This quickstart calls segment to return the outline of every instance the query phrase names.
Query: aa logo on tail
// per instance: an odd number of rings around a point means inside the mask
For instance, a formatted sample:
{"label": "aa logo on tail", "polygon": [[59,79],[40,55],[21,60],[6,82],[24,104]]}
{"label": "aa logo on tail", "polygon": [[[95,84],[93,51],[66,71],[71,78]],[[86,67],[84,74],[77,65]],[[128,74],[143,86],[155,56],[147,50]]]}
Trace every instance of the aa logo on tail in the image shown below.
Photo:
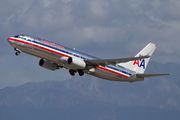
{"label": "aa logo on tail", "polygon": [[[135,60],[133,64],[133,65],[137,65],[139,67],[143,67],[144,70],[145,68],[145,60],[143,59],[138,59],[140,60]],[[139,55],[139,57],[143,56],[144,55]]]}

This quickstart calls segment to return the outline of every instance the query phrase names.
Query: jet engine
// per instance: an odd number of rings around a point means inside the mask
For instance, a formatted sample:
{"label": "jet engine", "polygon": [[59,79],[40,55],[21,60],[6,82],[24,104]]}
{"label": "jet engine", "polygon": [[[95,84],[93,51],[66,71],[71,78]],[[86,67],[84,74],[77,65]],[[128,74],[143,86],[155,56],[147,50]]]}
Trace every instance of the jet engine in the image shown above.
{"label": "jet engine", "polygon": [[53,63],[53,62],[42,59],[39,61],[39,65],[42,67],[53,71],[59,68],[57,64]]}
{"label": "jet engine", "polygon": [[83,59],[73,57],[69,57],[67,60],[67,62],[70,68],[76,70],[80,69],[84,69],[86,66],[86,64]]}

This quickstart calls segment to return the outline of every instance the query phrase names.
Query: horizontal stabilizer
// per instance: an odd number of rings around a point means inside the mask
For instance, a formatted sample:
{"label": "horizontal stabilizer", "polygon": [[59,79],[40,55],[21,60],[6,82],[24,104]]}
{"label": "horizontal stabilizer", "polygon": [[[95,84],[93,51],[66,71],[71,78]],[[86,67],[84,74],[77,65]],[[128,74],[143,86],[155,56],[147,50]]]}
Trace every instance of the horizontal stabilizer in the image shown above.
{"label": "horizontal stabilizer", "polygon": [[148,77],[154,77],[158,76],[171,75],[169,74],[135,74],[139,77],[145,78]]}

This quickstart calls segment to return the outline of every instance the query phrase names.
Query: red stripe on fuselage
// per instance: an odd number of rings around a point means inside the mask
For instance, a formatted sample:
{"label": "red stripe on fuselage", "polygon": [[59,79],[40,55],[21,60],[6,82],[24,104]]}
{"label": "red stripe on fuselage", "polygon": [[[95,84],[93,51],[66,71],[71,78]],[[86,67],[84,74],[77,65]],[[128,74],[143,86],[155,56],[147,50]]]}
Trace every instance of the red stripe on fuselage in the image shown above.
{"label": "red stripe on fuselage", "polygon": [[127,76],[119,73],[106,68],[105,67],[97,66],[97,68],[110,72],[121,76],[126,78],[130,78]]}
{"label": "red stripe on fuselage", "polygon": [[[8,40],[10,40],[22,43],[36,47],[47,51],[55,53],[62,56],[69,57],[71,56],[64,54],[63,54],[59,52],[52,50],[49,49],[41,46],[36,45],[36,44],[25,41],[20,40],[12,38],[8,38]],[[106,68],[105,67],[97,66],[97,68],[110,72],[121,76],[126,78],[130,78],[127,76],[119,73]]]}

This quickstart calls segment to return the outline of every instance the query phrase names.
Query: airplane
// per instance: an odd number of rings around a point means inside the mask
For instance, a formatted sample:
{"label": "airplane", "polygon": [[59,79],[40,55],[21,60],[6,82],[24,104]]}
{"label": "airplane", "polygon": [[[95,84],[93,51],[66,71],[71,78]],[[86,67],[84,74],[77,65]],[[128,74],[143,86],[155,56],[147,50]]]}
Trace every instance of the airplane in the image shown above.
{"label": "airplane", "polygon": [[96,57],[80,52],[74,49],[71,49],[62,45],[46,40],[41,38],[35,37],[28,35],[27,35],[22,34],[11,37],[7,39],[10,44],[14,47],[15,53],[17,56],[22,52],[41,58],[39,61],[39,66],[53,71],[61,68],[66,69],[68,69],[70,73],[73,77],[77,71],[81,77],[85,74],[84,73],[108,80],[115,81],[131,82],[142,81],[145,79],[143,78],[151,77],[167,75],[170,75],[168,74],[144,74],[146,68],[151,56],[156,48],[155,44],[151,43],[150,43],[139,52],[136,56],[131,58],[111,59],[100,59]]}

